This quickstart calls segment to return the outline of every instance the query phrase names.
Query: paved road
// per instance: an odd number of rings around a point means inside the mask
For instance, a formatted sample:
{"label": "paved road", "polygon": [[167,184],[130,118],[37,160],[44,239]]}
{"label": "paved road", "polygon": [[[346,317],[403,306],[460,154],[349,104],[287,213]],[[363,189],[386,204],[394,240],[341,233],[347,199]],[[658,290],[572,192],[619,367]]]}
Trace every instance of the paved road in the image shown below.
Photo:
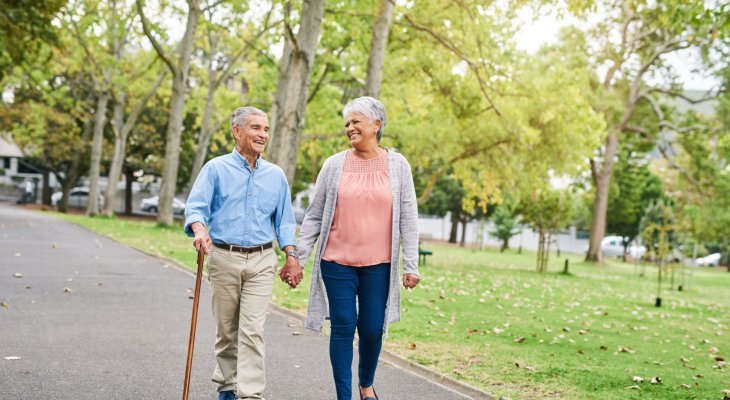
{"label": "paved road", "polygon": [[[118,400],[181,399],[192,302],[189,291],[194,285],[194,277],[178,268],[71,224],[0,202],[0,314],[0,400],[91,399]],[[327,337],[303,329],[300,322],[271,310],[266,326],[268,388],[265,395],[268,400],[335,399],[327,352]],[[385,363],[380,364],[376,380],[379,393],[383,399],[413,400],[420,399],[456,400],[468,398],[442,386]],[[209,378],[214,367],[213,342],[214,330],[210,307],[210,289],[204,284],[202,290],[190,399],[215,399],[215,389]]]}

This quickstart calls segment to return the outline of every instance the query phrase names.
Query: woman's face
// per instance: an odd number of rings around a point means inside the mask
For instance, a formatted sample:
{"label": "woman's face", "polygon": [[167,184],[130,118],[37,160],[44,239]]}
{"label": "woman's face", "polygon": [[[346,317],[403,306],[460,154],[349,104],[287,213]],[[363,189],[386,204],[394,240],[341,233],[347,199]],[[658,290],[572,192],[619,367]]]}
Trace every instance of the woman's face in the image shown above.
{"label": "woman's face", "polygon": [[380,121],[372,121],[363,114],[357,112],[353,112],[346,117],[345,124],[345,132],[352,147],[359,149],[365,149],[368,147],[377,146],[377,132],[380,127]]}

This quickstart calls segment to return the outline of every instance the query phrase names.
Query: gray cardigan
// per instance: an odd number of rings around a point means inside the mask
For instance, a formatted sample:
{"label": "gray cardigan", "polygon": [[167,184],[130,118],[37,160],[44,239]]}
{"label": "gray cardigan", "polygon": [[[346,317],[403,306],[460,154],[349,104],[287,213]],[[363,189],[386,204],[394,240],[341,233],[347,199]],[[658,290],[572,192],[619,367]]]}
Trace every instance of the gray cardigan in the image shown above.
{"label": "gray cardigan", "polygon": [[[329,157],[325,162],[317,178],[314,197],[310,201],[302,224],[297,248],[299,260],[304,267],[319,237],[319,243],[315,255],[305,324],[307,328],[317,331],[321,330],[324,321],[328,316],[328,306],[325,288],[321,275],[320,263],[326,247],[334,215],[337,196],[347,150]],[[418,213],[413,179],[409,163],[400,153],[388,152],[388,168],[392,197],[392,228],[391,273],[384,329],[386,333],[388,323],[400,321],[400,290],[401,280],[399,272],[399,258],[402,248],[402,263],[403,273],[410,273],[418,275]]]}

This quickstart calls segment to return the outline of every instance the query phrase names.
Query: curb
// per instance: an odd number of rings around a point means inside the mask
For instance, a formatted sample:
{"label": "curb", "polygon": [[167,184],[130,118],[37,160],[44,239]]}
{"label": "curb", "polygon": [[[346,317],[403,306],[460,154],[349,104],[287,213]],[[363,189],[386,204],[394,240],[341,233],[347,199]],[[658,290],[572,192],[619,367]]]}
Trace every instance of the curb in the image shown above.
{"label": "curb", "polygon": [[[499,399],[497,396],[463,382],[454,379],[429,368],[409,360],[387,350],[382,350],[380,359],[390,365],[407,371],[413,374],[438,384],[466,397],[470,400],[495,400]],[[154,254],[128,245],[108,236],[100,234],[72,221],[63,220],[63,221],[74,225],[97,235],[102,236],[117,243],[146,255],[156,258],[185,273],[194,278],[196,277],[196,272],[177,261],[158,254]],[[289,309],[280,306],[269,300],[269,310],[296,320],[303,324],[305,319],[304,315]],[[207,276],[207,272],[203,271],[203,279]]]}

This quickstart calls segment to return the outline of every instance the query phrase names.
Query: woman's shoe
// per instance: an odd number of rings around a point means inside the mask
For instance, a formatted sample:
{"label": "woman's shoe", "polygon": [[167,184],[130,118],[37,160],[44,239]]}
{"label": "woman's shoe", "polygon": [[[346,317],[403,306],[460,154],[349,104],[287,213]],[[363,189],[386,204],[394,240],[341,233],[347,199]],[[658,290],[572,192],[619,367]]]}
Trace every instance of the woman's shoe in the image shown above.
{"label": "woman's shoe", "polygon": [[360,398],[360,400],[379,400],[379,399],[375,390],[373,386],[373,392],[375,396],[376,397],[363,397],[362,392],[363,391],[359,390]]}

